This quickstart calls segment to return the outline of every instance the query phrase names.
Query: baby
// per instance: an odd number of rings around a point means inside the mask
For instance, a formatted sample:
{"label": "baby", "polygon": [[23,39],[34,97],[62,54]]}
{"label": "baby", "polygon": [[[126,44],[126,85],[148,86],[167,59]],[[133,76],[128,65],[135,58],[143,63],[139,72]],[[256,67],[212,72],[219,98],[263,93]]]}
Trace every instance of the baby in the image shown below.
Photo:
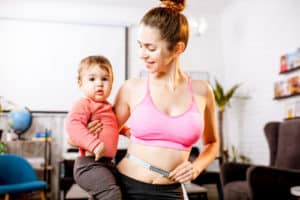
{"label": "baby", "polygon": [[[90,56],[83,59],[80,63],[78,71],[78,86],[85,96],[77,101],[69,112],[65,122],[65,128],[71,143],[79,147],[80,155],[75,161],[74,168],[74,178],[78,185],[88,192],[92,199],[102,200],[106,199],[113,200],[122,200],[121,192],[115,178],[116,169],[112,159],[116,154],[118,141],[118,126],[116,117],[112,110],[112,106],[107,100],[111,92],[113,80],[113,76],[112,67],[108,59],[101,55],[97,56]],[[88,123],[97,120],[101,120],[102,124],[102,129],[100,133],[96,134],[92,134],[88,129]]]}

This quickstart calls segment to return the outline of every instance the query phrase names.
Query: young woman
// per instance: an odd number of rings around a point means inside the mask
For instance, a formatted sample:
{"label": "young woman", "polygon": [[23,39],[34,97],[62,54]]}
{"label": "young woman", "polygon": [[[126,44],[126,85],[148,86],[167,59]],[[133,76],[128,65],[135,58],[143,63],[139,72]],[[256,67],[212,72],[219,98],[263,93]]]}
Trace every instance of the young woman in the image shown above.
{"label": "young woman", "polygon": [[[140,48],[140,57],[144,62],[149,74],[147,78],[132,79],[125,82],[119,91],[114,104],[114,109],[120,126],[127,122],[131,134],[127,154],[120,162],[117,167],[120,177],[123,200],[152,200],[183,199],[183,191],[180,184],[194,179],[215,159],[219,146],[219,142],[216,129],[215,108],[213,91],[207,82],[202,80],[193,80],[184,73],[181,68],[180,55],[186,50],[189,34],[189,28],[187,19],[181,12],[185,7],[185,0],[161,0],[161,6],[152,9],[145,14],[140,23],[140,28],[138,36],[138,44]],[[188,161],[192,145],[198,141],[202,137],[204,147],[198,158],[192,163]],[[90,125],[90,132],[96,131],[100,125]]]}
{"label": "young woman", "polygon": [[[140,23],[140,28],[138,36],[138,44],[140,48],[140,57],[144,62],[149,74],[148,78],[133,79],[126,81],[119,91],[114,106],[119,125],[123,125],[128,120],[131,135],[127,155],[117,166],[120,174],[121,186],[123,197],[128,200],[143,199],[183,199],[183,192],[180,184],[195,179],[215,158],[218,151],[219,143],[216,128],[214,97],[211,87],[203,80],[193,80],[184,73],[181,68],[180,57],[187,47],[189,32],[188,20],[181,12],[185,7],[185,0],[162,1],[160,7],[153,8],[145,14]],[[191,164],[188,159],[191,148],[202,136],[204,148],[198,158]]]}

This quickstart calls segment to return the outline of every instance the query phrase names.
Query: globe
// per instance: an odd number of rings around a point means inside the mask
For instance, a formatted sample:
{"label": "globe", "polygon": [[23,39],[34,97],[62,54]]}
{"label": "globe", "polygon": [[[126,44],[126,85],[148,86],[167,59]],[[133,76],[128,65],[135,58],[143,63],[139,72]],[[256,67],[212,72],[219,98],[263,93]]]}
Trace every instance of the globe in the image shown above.
{"label": "globe", "polygon": [[30,127],[32,122],[32,117],[31,112],[26,109],[21,109],[23,110],[17,110],[13,111],[8,114],[8,123],[9,127],[13,129],[13,131],[17,134],[19,139],[20,139],[20,135],[27,131]]}

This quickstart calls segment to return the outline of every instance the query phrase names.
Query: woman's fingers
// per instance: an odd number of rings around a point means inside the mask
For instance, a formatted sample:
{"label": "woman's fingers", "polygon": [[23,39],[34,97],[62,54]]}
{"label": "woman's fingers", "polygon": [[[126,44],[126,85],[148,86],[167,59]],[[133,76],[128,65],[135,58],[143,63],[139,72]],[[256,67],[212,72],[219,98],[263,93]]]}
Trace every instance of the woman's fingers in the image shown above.
{"label": "woman's fingers", "polygon": [[87,126],[88,129],[95,127],[100,121],[101,120],[95,120],[90,122],[89,122]]}
{"label": "woman's fingers", "polygon": [[87,126],[88,130],[93,134],[96,135],[94,134],[99,134],[102,130],[103,123],[99,120],[95,120],[90,122],[89,122]]}
{"label": "woman's fingers", "polygon": [[177,167],[177,168],[170,172],[169,178],[177,182],[182,182],[180,183],[186,182],[192,180],[193,176],[193,168],[192,164],[188,161],[186,161]]}

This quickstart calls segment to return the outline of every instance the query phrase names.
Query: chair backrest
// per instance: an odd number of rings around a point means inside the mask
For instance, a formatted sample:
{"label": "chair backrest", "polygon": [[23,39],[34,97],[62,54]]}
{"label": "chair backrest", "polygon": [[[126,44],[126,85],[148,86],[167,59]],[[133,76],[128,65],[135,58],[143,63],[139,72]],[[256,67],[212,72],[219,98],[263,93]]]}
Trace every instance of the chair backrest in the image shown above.
{"label": "chair backrest", "polygon": [[275,164],[277,152],[278,138],[278,133],[280,122],[269,122],[265,125],[264,130],[264,132],[269,146],[270,158],[270,166],[274,166]]}
{"label": "chair backrest", "polygon": [[37,180],[37,176],[35,172],[30,164],[27,160],[20,156],[12,154],[3,154],[5,155],[0,155],[0,185],[9,184],[21,183],[31,181]]}
{"label": "chair backrest", "polygon": [[280,123],[276,122],[268,123],[265,127],[265,133],[269,143],[271,158],[271,165],[281,168],[296,169],[300,169],[300,150],[299,146],[300,142],[300,119],[294,119],[292,120],[287,120]]}

